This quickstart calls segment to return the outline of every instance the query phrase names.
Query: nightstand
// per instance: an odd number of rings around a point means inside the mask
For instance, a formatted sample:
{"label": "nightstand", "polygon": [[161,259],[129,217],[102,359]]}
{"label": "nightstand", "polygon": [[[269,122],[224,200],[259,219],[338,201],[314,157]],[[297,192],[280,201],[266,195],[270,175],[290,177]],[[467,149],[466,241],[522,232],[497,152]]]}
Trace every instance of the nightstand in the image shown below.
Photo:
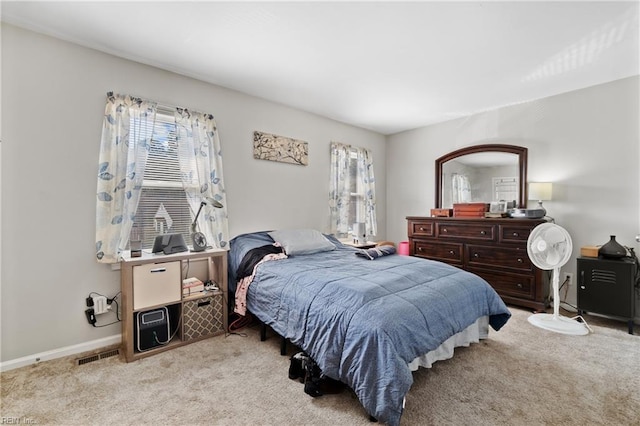
{"label": "nightstand", "polygon": [[633,334],[635,310],[635,279],[637,266],[634,259],[626,257],[621,259],[589,258],[580,257],[577,261],[578,287],[577,291],[578,313],[595,313],[627,321],[629,334]]}
{"label": "nightstand", "polygon": [[[226,303],[227,297],[227,250],[213,249],[200,252],[183,252],[166,255],[156,255],[144,253],[136,258],[126,257],[121,261],[122,321],[122,338],[126,361],[132,361],[206,338],[225,333],[227,329]],[[203,282],[211,281],[217,284],[217,289],[189,294],[185,294],[183,287],[183,279],[191,277],[197,278]]]}

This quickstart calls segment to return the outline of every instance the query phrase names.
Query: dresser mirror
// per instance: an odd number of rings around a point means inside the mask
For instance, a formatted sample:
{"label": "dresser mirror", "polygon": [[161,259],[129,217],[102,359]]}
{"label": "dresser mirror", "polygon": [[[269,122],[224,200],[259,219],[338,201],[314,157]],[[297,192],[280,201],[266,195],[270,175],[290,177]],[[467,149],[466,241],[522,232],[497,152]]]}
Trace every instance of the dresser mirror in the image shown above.
{"label": "dresser mirror", "polygon": [[466,147],[449,153],[437,159],[435,163],[436,168],[435,208],[453,208],[453,203],[487,203],[503,201],[508,203],[509,207],[526,208],[527,156],[527,148],[513,145],[491,144]]}

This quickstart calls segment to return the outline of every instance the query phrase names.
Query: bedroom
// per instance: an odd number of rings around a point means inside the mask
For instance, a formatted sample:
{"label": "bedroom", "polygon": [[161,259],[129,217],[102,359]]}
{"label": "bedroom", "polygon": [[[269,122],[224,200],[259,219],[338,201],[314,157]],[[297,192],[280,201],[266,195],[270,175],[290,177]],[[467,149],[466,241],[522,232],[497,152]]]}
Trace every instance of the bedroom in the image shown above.
{"label": "bedroom", "polygon": [[[374,153],[378,203],[378,237],[397,242],[406,240],[406,216],[427,214],[434,200],[433,163],[438,156],[468,144],[507,140],[529,148],[529,180],[553,179],[557,184],[559,199],[544,203],[552,216],[572,234],[575,247],[605,243],[610,235],[617,235],[620,242],[640,249],[634,239],[640,228],[640,191],[638,127],[638,75],[540,99],[390,135],[364,129],[129,60],[2,23],[2,325],[2,367],[79,352],[119,341],[119,326],[96,329],[88,326],[83,314],[85,296],[91,291],[112,294],[119,288],[119,273],[96,263],[93,256],[95,228],[94,212],[95,170],[105,94],[111,90],[143,96],[160,101],[191,106],[215,114],[225,153],[225,179],[230,201],[228,209],[232,234],[281,227],[324,227],[326,220],[328,141],[337,140],[371,149]],[[310,141],[310,165],[302,169],[251,158],[251,133],[257,129]],[[46,173],[24,173],[26,164]],[[575,255],[566,268],[575,273]],[[257,216],[253,205],[265,206]],[[575,302],[573,291],[568,301]]]}

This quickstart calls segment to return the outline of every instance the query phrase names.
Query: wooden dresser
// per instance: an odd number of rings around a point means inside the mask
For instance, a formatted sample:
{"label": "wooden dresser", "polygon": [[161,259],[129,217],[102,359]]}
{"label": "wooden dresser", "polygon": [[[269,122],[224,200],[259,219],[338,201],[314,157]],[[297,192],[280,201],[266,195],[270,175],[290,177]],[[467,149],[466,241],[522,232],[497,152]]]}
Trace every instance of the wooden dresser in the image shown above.
{"label": "wooden dresser", "polygon": [[494,288],[506,303],[531,308],[537,311],[545,310],[550,290],[549,273],[534,266],[527,255],[526,243],[529,235],[535,226],[545,222],[543,219],[487,218],[419,217],[407,217],[410,255],[441,261],[461,268],[481,276]]}

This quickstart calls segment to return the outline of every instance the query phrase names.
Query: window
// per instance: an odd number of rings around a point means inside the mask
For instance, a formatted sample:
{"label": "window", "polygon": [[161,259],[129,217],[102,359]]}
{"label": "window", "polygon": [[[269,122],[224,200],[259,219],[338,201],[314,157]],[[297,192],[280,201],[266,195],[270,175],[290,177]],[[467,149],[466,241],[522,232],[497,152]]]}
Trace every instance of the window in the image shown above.
{"label": "window", "polygon": [[348,228],[349,232],[353,232],[353,224],[356,222],[364,222],[364,188],[358,176],[358,171],[357,152],[354,148],[350,148],[349,153],[349,161],[348,165],[350,201],[347,207],[349,217]]}
{"label": "window", "polygon": [[213,115],[178,107],[159,107],[155,102],[132,96],[108,92],[103,124],[98,165],[96,201],[96,260],[102,263],[119,263],[132,235],[147,250],[157,234],[163,231],[189,236],[192,216],[204,200],[214,200],[222,206],[205,212],[198,218],[198,230],[204,234],[210,247],[228,249],[229,236],[220,141]]}
{"label": "window", "polygon": [[514,177],[492,177],[493,191],[493,201],[509,201],[517,199],[518,183],[518,179]]}
{"label": "window", "polygon": [[332,141],[330,148],[331,158],[329,203],[330,215],[330,232],[339,237],[346,237],[353,229],[354,223],[358,222],[365,223],[366,236],[376,236],[377,230],[375,203],[375,184],[372,154],[368,149],[350,146]]}
{"label": "window", "polygon": [[141,240],[143,249],[150,249],[153,245],[155,237],[162,232],[181,233],[188,243],[191,230],[192,217],[180,174],[179,153],[177,143],[175,118],[172,113],[158,111],[152,131],[151,142],[145,167],[143,184],[138,206],[133,224],[132,235],[137,231]]}

